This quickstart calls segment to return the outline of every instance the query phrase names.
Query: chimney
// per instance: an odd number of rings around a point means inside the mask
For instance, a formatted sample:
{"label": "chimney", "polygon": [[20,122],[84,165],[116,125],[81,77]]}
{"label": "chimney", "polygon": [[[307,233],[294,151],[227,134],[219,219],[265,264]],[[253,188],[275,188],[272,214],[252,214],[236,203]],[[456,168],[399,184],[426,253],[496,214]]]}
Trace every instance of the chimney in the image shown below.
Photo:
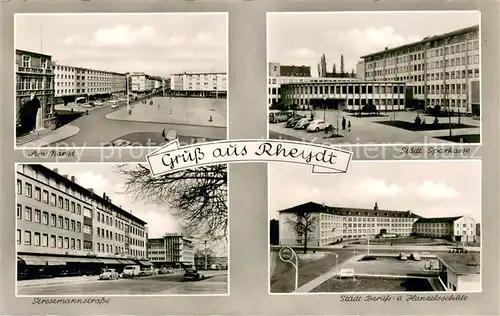
{"label": "chimney", "polygon": [[55,168],[52,170],[56,173],[58,173],[58,168]]}
{"label": "chimney", "polygon": [[107,196],[105,192],[103,194],[103,199],[107,201]]}
{"label": "chimney", "polygon": [[91,188],[86,189],[92,193],[94,193],[94,190],[95,189]]}
{"label": "chimney", "polygon": [[376,202],[375,201],[374,209],[376,212],[379,208],[378,207],[378,203]]}
{"label": "chimney", "polygon": [[66,177],[64,178],[68,179],[68,175],[66,174],[64,174],[63,177]]}
{"label": "chimney", "polygon": [[384,50],[388,50],[388,46],[387,48],[386,46]]}
{"label": "chimney", "polygon": [[75,183],[77,182],[75,181],[77,181],[75,176],[71,176],[71,181]]}

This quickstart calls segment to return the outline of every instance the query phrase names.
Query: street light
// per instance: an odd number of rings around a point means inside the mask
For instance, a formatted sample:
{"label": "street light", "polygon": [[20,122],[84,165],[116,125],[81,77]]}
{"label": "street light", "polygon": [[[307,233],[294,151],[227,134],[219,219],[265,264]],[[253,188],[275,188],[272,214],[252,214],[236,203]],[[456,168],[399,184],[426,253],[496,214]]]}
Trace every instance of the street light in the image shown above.
{"label": "street light", "polygon": [[130,75],[126,74],[126,88],[127,104],[127,115],[130,115],[130,108],[129,91],[129,76]]}
{"label": "street light", "polygon": [[207,246],[207,241],[204,241],[205,249],[205,270],[208,270],[207,265],[207,251],[206,244]]}
{"label": "street light", "polygon": [[339,272],[339,264],[338,260],[339,256],[340,255],[336,254],[336,265],[337,275]]}
{"label": "street light", "polygon": [[323,111],[324,117],[323,121],[326,122],[326,98],[327,100],[326,96],[324,96]]}

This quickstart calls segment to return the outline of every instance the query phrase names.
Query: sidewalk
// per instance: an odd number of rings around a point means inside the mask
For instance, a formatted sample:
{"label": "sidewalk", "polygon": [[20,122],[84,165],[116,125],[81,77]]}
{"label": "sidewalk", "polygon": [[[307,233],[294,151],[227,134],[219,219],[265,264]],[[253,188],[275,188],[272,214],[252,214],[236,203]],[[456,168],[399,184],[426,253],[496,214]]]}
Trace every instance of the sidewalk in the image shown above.
{"label": "sidewalk", "polygon": [[[41,137],[28,142],[18,146],[24,148],[33,148],[48,147],[52,144],[58,142],[75,135],[79,133],[80,129],[75,126],[67,124],[55,130],[51,131],[47,134]],[[71,145],[66,143],[67,147],[71,147]],[[66,146],[61,146],[64,147]]]}
{"label": "sidewalk", "polygon": [[70,276],[66,277],[61,277],[41,279],[27,280],[23,280],[17,281],[17,286],[20,287],[37,286],[41,286],[59,284],[76,283],[99,282],[98,276]]}

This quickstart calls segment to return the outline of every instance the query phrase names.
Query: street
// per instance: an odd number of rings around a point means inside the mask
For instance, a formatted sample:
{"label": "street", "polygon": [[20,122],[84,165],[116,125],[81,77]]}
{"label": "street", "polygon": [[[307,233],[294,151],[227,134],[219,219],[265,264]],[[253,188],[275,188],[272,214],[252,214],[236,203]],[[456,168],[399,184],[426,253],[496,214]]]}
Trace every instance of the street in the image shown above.
{"label": "street", "polygon": [[[44,284],[42,280],[35,280],[41,282],[18,281],[18,295],[41,295],[45,296],[50,295],[157,295],[180,294],[228,294],[228,284],[227,271],[199,271],[206,276],[206,280],[196,281],[184,281],[182,274],[161,275],[131,279],[105,280],[98,280],[98,276],[94,276],[82,278],[76,277],[72,283],[72,277],[67,277],[59,283],[49,284]],[[45,283],[50,283],[50,279]]]}

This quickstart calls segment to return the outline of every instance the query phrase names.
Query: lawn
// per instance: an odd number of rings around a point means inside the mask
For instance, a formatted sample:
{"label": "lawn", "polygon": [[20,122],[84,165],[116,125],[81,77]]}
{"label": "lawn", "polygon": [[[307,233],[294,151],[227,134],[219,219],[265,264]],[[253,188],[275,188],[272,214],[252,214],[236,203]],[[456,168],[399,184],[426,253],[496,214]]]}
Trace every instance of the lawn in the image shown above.
{"label": "lawn", "polygon": [[408,278],[390,278],[368,277],[362,277],[338,279],[334,277],[328,280],[312,290],[311,292],[321,292],[325,293],[334,292],[393,292],[416,291],[433,291],[432,287],[426,279]]}
{"label": "lawn", "polygon": [[[450,130],[450,123],[441,123],[433,124],[432,121],[427,122],[427,124],[420,124],[417,130],[413,122],[403,121],[399,120],[392,121],[377,121],[376,123],[382,124],[399,128],[411,131],[421,131],[444,130]],[[451,129],[469,128],[473,128],[478,126],[469,125],[465,124],[451,123]]]}
{"label": "lawn", "polygon": [[[404,244],[412,245],[416,245],[420,244],[425,245],[433,244],[437,245],[441,245],[445,244],[454,245],[452,242],[441,239],[428,238],[418,237],[403,237],[401,238],[389,238],[371,239],[369,244],[376,245],[391,245],[389,244],[398,245],[406,245]],[[367,240],[363,240],[353,244],[363,244],[363,245],[367,244]]]}
{"label": "lawn", "polygon": [[[320,259],[316,260],[299,260],[299,279],[298,285],[299,287],[309,282],[334,268],[336,263],[336,258],[334,253],[327,255]],[[278,257],[276,264],[276,266],[270,280],[271,290],[272,293],[288,293],[294,291],[295,279],[294,270],[291,264],[282,262]],[[343,252],[339,254],[339,264],[346,260],[352,256],[351,252]]]}
{"label": "lawn", "polygon": [[459,143],[479,143],[480,141],[480,134],[467,134],[463,135],[458,135],[448,136],[434,137],[440,139],[454,142]]}

